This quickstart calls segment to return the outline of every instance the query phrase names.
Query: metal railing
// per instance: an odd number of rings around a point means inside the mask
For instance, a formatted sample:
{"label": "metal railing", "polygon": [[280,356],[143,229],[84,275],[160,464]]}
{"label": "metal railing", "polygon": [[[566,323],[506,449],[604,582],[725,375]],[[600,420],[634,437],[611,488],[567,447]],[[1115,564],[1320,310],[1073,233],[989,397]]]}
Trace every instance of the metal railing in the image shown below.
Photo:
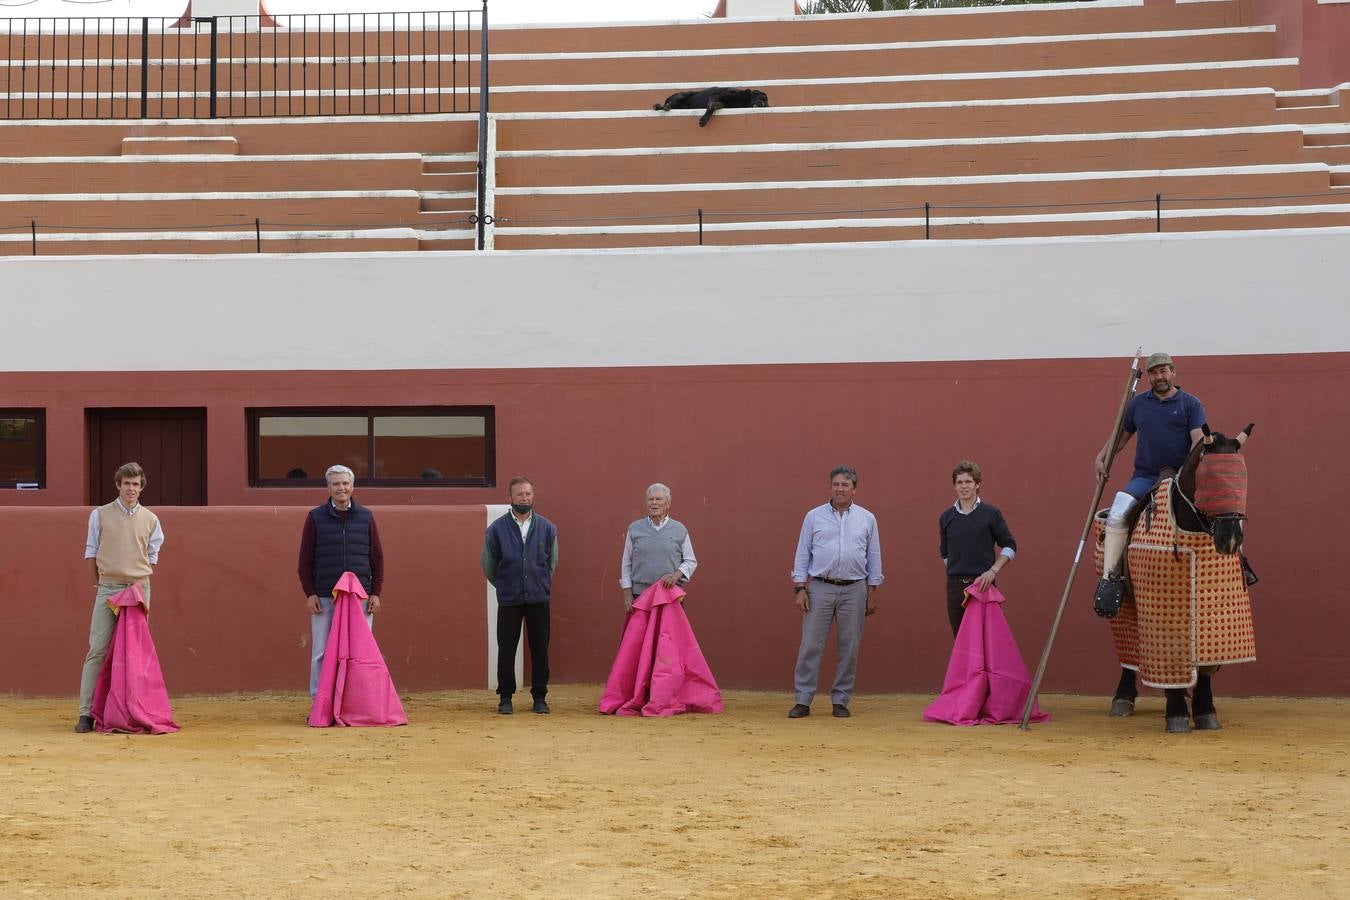
{"label": "metal railing", "polygon": [[[632,226],[654,226],[671,238],[657,247],[705,243],[705,234],[727,233],[727,225],[745,225],[751,231],[776,219],[807,231],[820,227],[822,222],[852,220],[860,229],[883,228],[905,235],[902,239],[978,239],[1017,236],[1003,226],[1045,223],[1119,222],[1118,230],[1068,229],[1046,236],[1139,234],[1143,230],[1129,225],[1146,223],[1149,230],[1162,234],[1170,221],[1184,230],[1187,219],[1248,214],[1288,215],[1293,228],[1311,214],[1350,216],[1350,194],[1332,190],[1285,194],[1160,195],[1054,203],[923,202],[897,206],[768,211],[737,211],[700,208],[604,217],[569,216],[497,218],[496,224],[510,229],[567,224],[586,228],[589,235],[619,234]],[[42,243],[65,236],[84,241],[86,235],[127,235],[126,240],[153,246],[146,233],[170,236],[196,232],[209,241],[249,243],[258,254],[270,243],[284,249],[287,243],[325,239],[416,237],[420,240],[453,240],[477,227],[481,238],[482,217],[474,214],[444,215],[407,221],[304,223],[268,220],[264,215],[220,218],[207,223],[107,226],[34,219],[0,224],[0,256],[23,254],[40,255]],[[1304,214],[1288,214],[1289,201],[1311,201],[1296,205]],[[97,253],[102,240],[88,240],[89,252]],[[986,235],[971,235],[970,227],[988,228]],[[954,236],[945,230],[959,227]],[[778,229],[790,234],[793,228]]]}
{"label": "metal railing", "polygon": [[487,1],[478,10],[403,13],[340,13],[182,18],[0,18],[0,117],[7,119],[86,119],[381,115],[480,111],[486,91],[485,74]]}

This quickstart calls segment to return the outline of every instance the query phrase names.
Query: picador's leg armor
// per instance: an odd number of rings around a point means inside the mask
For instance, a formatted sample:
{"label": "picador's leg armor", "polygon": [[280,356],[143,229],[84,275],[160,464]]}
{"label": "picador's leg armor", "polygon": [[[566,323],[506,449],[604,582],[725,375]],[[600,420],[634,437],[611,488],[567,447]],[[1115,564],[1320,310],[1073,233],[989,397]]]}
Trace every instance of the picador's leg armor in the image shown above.
{"label": "picador's leg armor", "polygon": [[1098,615],[1107,618],[1115,617],[1120,608],[1124,594],[1124,581],[1120,571],[1120,565],[1128,540],[1127,516],[1138,500],[1128,493],[1118,492],[1110,509],[1104,530],[1103,559],[1103,576],[1096,589],[1094,596],[1094,609]]}

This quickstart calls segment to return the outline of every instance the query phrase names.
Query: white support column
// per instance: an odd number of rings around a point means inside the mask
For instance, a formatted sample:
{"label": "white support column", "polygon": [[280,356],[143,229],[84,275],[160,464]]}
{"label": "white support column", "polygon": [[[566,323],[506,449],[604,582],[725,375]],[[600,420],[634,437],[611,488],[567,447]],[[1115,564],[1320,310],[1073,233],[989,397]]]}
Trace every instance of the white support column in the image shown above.
{"label": "white support column", "polygon": [[493,223],[487,225],[484,231],[484,250],[494,250],[495,218],[496,165],[497,142],[497,120],[495,114],[488,113],[485,155],[485,183],[484,214],[494,219]]}
{"label": "white support column", "polygon": [[[487,671],[488,689],[495,693],[498,687],[497,674],[498,653],[496,640],[497,604],[497,594],[494,586],[485,580],[486,588],[487,620]],[[509,505],[501,504],[485,505],[486,513],[485,528],[497,519],[509,512]],[[515,656],[515,675],[518,688],[523,682],[523,631],[522,638],[517,646]]]}

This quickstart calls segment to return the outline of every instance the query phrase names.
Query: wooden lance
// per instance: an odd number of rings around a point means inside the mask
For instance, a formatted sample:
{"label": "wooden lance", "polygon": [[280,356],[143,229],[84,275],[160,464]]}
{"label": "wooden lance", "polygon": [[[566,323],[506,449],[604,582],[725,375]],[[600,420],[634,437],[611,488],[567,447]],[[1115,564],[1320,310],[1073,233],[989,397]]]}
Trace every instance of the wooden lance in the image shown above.
{"label": "wooden lance", "polygon": [[1116,450],[1127,405],[1134,395],[1139,380],[1143,373],[1138,369],[1143,347],[1137,349],[1131,362],[1129,376],[1115,418],[1107,450],[1103,472],[1098,475],[1095,490],[1055,616],[1024,706],[1019,727],[1023,730],[1027,730],[1039,690],[1088,536],[1102,496]]}

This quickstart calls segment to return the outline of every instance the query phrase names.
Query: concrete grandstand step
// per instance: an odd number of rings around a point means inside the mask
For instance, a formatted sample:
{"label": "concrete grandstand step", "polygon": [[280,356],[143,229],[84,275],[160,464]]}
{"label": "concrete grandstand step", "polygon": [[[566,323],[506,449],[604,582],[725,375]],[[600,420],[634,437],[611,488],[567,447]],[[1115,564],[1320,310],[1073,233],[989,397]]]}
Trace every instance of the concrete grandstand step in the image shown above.
{"label": "concrete grandstand step", "polygon": [[[997,72],[973,70],[946,73],[940,79],[921,74],[856,77],[760,78],[754,84],[769,94],[771,106],[794,106],[869,103],[931,102],[1189,90],[1294,87],[1300,82],[1297,59],[1245,59],[1171,64],[1050,68]],[[661,82],[600,84],[492,85],[493,112],[554,112],[588,110],[646,110],[675,91],[700,86],[685,79]]]}
{"label": "concrete grandstand step", "polygon": [[418,249],[418,234],[412,227],[352,230],[263,230],[259,233],[251,229],[222,230],[119,232],[39,231],[35,239],[31,233],[0,232],[0,255],[87,256],[174,254],[312,253],[316,252],[339,253],[407,251]]}
{"label": "concrete grandstand step", "polygon": [[344,230],[376,226],[406,225],[416,220],[420,194],[412,190],[360,191],[336,191],[159,193],[0,194],[0,229],[27,228],[32,220],[42,229],[69,231],[105,229],[110,230],[176,231],[251,226],[256,218],[271,227],[295,228],[300,226]]}
{"label": "concrete grandstand step", "polygon": [[1304,134],[1298,126],[1258,126],[1249,128],[1207,129],[1185,131],[1017,136],[1004,138],[954,138],[688,147],[557,151],[505,151],[497,153],[496,168],[498,188],[545,188],[564,193],[574,187],[602,185],[681,185],[686,183],[779,181],[919,176],[954,176],[1017,172],[1059,172],[1216,165],[1248,165],[1297,162],[1304,146]]}
{"label": "concrete grandstand step", "polygon": [[0,124],[0,156],[13,157],[53,156],[118,156],[125,137],[151,137],[230,136],[237,139],[240,155],[375,153],[463,153],[477,150],[477,115],[449,114],[422,116],[346,117],[172,120],[44,121],[21,120]]}
{"label": "concrete grandstand step", "polygon": [[396,154],[358,154],[235,156],[25,157],[0,157],[0,183],[10,193],[99,193],[243,191],[424,189],[446,184],[424,174],[422,155],[414,153]]}
{"label": "concrete grandstand step", "polygon": [[[1006,215],[943,215],[864,219],[830,219],[785,223],[762,221],[731,223],[687,223],[667,225],[598,226],[586,229],[498,227],[495,239],[497,249],[534,250],[664,247],[698,245],[713,246],[795,244],[938,239],[993,240],[1056,236],[1105,236],[1159,232],[1158,221],[1153,211],[1113,211],[1054,214]],[[1251,208],[1208,208],[1167,212],[1161,222],[1164,233],[1299,228],[1343,227],[1350,224],[1350,203],[1328,205]]]}
{"label": "concrete grandstand step", "polygon": [[685,84],[740,83],[754,87],[756,78],[796,78],[925,74],[931,76],[957,72],[1077,68],[1089,66],[1170,64],[1271,57],[1275,50],[1274,26],[1252,26],[1243,28],[1054,36],[1023,36],[942,41],[909,41],[827,46],[738,48],[709,51],[675,51],[654,55],[644,51],[568,54],[493,54],[492,85],[557,84],[609,84],[637,80]]}
{"label": "concrete grandstand step", "polygon": [[546,225],[559,227],[696,221],[698,209],[723,220],[769,218],[785,221],[837,216],[922,210],[925,203],[962,207],[966,214],[980,207],[1006,212],[1014,208],[1069,208],[1079,211],[1111,211],[1126,203],[1147,209],[1159,193],[1167,203],[1187,197],[1245,197],[1225,205],[1255,205],[1265,201],[1254,198],[1299,198],[1302,203],[1341,202],[1342,195],[1331,190],[1330,171],[1324,164],[1303,163],[1277,166],[1215,167],[970,176],[741,183],[697,183],[678,185],[611,185],[549,189],[499,187],[495,199],[497,224],[512,227]]}
{"label": "concrete grandstand step", "polygon": [[1234,26],[1251,20],[1240,1],[1169,5],[1146,5],[1136,0],[1100,0],[1092,2],[930,9],[854,14],[742,19],[730,18],[675,21],[531,26],[493,25],[491,37],[494,51],[531,54],[548,51],[591,52],[617,49],[662,51],[677,47],[703,49],[831,43],[862,43],[885,39],[930,40],[1027,34],[1061,34]]}
{"label": "concrete grandstand step", "polygon": [[[1302,152],[1302,161],[1309,162],[1322,162],[1332,166],[1350,165],[1350,144],[1334,145],[1324,145],[1306,146]],[[1333,182],[1336,176],[1333,171]]]}
{"label": "concrete grandstand step", "polygon": [[1350,143],[1350,123],[1333,124],[1315,125],[1304,128],[1306,145],[1310,146],[1329,145],[1335,146]]}
{"label": "concrete grandstand step", "polygon": [[695,127],[700,110],[497,114],[499,151],[613,148],[818,141],[823,134],[842,140],[912,139],[921,138],[1209,128],[1271,124],[1274,118],[1272,89],[1246,88],[1226,90],[1163,92],[1060,97],[796,107],[719,111],[705,128]]}
{"label": "concrete grandstand step", "polygon": [[471,214],[476,209],[477,190],[448,191],[430,190],[421,192],[419,211],[425,213],[466,212]]}
{"label": "concrete grandstand step", "polygon": [[179,136],[129,136],[122,139],[121,151],[124,156],[152,155],[156,156],[175,155],[232,155],[238,153],[238,142],[233,136],[183,135]]}

